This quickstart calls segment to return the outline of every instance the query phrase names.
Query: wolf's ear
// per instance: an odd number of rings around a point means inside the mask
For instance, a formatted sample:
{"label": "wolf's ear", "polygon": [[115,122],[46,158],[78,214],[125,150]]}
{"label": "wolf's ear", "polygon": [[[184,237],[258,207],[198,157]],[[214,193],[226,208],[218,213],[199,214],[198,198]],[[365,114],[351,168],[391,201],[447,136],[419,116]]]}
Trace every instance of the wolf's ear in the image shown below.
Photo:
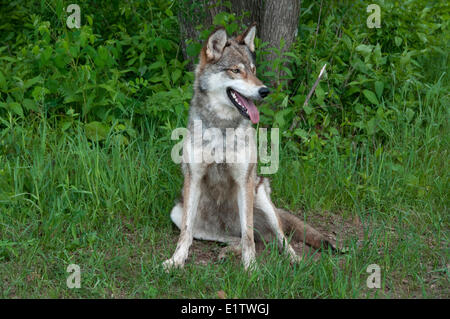
{"label": "wolf's ear", "polygon": [[254,39],[255,39],[256,31],[256,23],[254,22],[247,30],[236,38],[236,39],[238,43],[247,45],[251,52],[254,52],[255,50]]}
{"label": "wolf's ear", "polygon": [[209,37],[207,41],[206,48],[205,52],[207,60],[212,61],[217,61],[222,55],[223,50],[226,45],[228,39],[227,38],[226,30],[222,27],[213,32]]}

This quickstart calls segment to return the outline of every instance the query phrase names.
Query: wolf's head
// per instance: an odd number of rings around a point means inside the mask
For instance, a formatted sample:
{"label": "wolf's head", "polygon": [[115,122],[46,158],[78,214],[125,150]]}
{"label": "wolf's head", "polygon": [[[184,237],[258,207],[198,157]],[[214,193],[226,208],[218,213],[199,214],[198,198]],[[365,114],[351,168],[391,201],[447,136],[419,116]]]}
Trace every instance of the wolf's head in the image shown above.
{"label": "wolf's head", "polygon": [[254,123],[258,123],[259,119],[259,113],[253,101],[261,99],[269,94],[269,89],[256,77],[255,56],[255,49],[254,40],[256,32],[256,26],[253,24],[242,34],[234,38],[228,37],[224,28],[216,29],[209,37],[200,54],[200,60],[196,70],[196,80],[197,86],[200,92],[208,96],[209,100],[208,104],[212,111],[216,113],[219,118],[226,119],[233,119],[240,116],[250,119]]}

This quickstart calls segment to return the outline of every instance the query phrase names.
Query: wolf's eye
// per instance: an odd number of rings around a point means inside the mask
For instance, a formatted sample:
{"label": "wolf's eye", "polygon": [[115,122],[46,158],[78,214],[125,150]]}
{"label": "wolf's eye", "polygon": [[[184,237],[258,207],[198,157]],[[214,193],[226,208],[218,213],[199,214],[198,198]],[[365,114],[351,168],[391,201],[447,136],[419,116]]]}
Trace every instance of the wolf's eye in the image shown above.
{"label": "wolf's eye", "polygon": [[240,73],[240,70],[236,68],[237,69],[232,69],[231,71],[236,74]]}

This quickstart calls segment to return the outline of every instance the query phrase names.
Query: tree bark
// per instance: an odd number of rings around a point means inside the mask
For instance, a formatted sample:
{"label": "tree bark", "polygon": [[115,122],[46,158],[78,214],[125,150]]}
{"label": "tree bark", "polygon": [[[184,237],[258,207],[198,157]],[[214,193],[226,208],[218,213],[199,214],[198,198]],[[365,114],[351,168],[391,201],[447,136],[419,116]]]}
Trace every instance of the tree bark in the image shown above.
{"label": "tree bark", "polygon": [[186,50],[187,48],[188,40],[198,41],[199,37],[199,33],[195,26],[202,24],[206,27],[212,26],[213,18],[215,13],[211,13],[204,9],[209,6],[211,0],[179,0],[179,8],[177,16],[179,22],[181,39],[180,39],[183,56],[185,60],[190,60],[189,67],[191,69],[193,65],[194,57],[189,57]]}
{"label": "tree bark", "polygon": [[[199,41],[199,33],[196,29],[196,26],[201,24],[206,28],[212,25],[214,16],[220,12],[225,11],[240,16],[245,12],[250,12],[249,16],[244,17],[243,21],[247,26],[256,21],[257,25],[257,36],[264,42],[269,42],[269,47],[274,47],[279,48],[281,38],[283,38],[285,42],[282,52],[289,50],[297,34],[301,0],[230,0],[231,8],[224,6],[220,0],[180,0],[179,5],[178,20],[179,20],[181,36],[181,45],[184,58],[190,60],[190,68],[192,69],[194,58],[187,55],[186,50],[186,42],[189,38],[197,42]],[[273,60],[276,56],[274,53],[266,56],[265,60]]]}
{"label": "tree bark", "polygon": [[[289,50],[297,35],[300,9],[300,0],[265,0],[265,6],[260,27],[260,34],[263,42],[269,42],[269,46],[279,48],[281,39],[284,39],[285,43],[282,52]],[[267,56],[267,59],[272,60],[277,56],[273,53]]]}
{"label": "tree bark", "polygon": [[261,21],[261,17],[263,12],[264,0],[231,0],[231,6],[232,10],[237,16],[241,15],[245,12],[249,12],[250,15],[244,17],[243,22],[248,26],[254,22],[258,23],[257,24],[257,33],[259,36],[259,30]]}

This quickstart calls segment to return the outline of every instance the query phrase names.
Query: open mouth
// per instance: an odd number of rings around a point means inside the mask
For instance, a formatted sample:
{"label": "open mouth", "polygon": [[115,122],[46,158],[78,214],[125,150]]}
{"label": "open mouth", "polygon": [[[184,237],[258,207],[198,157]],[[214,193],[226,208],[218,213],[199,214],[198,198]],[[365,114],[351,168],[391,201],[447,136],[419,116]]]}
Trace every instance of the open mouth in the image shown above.
{"label": "open mouth", "polygon": [[259,113],[253,101],[245,97],[232,88],[227,88],[227,94],[229,98],[233,104],[244,117],[251,120],[253,124],[255,124],[259,122]]}

